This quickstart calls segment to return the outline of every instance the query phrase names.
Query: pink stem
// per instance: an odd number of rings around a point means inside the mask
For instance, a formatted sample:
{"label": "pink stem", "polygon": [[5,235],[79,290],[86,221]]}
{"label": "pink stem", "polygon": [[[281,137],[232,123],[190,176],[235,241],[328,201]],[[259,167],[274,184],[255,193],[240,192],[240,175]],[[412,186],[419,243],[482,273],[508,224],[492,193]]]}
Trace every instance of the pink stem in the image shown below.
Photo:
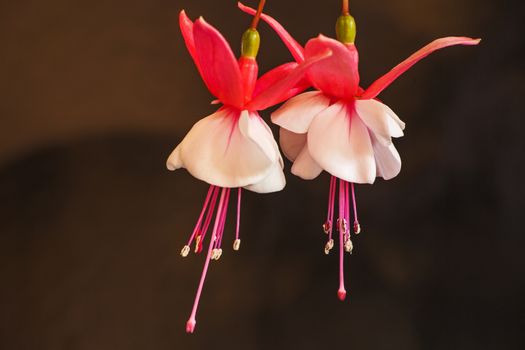
{"label": "pink stem", "polygon": [[[339,298],[342,302],[346,296],[346,292],[344,284],[344,240],[342,226],[340,223],[339,228],[339,252],[340,256],[339,263],[339,278],[340,282],[339,286],[338,295]],[[339,220],[342,220],[344,217],[344,182],[340,178],[339,187]]]}
{"label": "pink stem", "polygon": [[212,194],[215,187],[216,186],[212,185],[209,188],[204,204],[199,217],[196,225],[191,236],[190,237],[187,244],[189,246],[192,242],[196,234],[199,230],[201,223],[207,208],[210,199]]}
{"label": "pink stem", "polygon": [[204,283],[210,262],[213,245],[215,239],[218,226],[222,212],[223,205],[225,197],[226,189],[223,188],[221,194],[218,208],[216,216],[208,250],[203,270],[197,291],[194,303],[191,314],[186,324],[186,332],[193,333],[196,323],[196,314],[198,307]]}
{"label": "pink stem", "polygon": [[240,225],[241,204],[241,194],[242,190],[239,186],[238,190],[237,203],[237,212],[236,231],[236,239],[239,239]]}

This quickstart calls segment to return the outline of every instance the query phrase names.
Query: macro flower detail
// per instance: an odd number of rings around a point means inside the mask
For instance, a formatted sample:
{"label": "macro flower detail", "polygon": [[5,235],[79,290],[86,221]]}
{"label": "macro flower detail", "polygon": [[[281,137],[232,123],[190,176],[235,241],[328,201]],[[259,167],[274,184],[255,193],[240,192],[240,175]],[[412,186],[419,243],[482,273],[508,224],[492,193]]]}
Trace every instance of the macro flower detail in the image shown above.
{"label": "macro flower detail", "polygon": [[[273,69],[257,80],[258,68],[256,60],[260,40],[256,27],[260,15],[255,16],[251,27],[243,34],[240,60],[236,60],[230,46],[219,32],[201,17],[193,23],[182,10],[179,17],[181,31],[188,50],[201,76],[209,90],[217,99],[211,103],[224,105],[214,113],[197,122],[168,158],[167,166],[170,171],[185,167],[191,175],[210,184],[203,206],[195,227],[181,253],[183,257],[188,256],[194,243],[194,253],[200,253],[214,214],[215,218],[210,235],[206,258],[191,314],[186,325],[186,332],[193,333],[196,323],[196,314],[210,261],[220,259],[222,252],[222,241],[230,197],[235,197],[237,218],[233,250],[239,250],[241,241],[239,234],[242,188],[263,194],[282,190],[285,185],[282,157],[269,127],[259,115],[258,111],[281,102],[295,94],[299,82],[311,65],[328,57],[332,53],[324,51],[299,64],[292,62]],[[259,9],[259,15],[264,4],[262,0]],[[236,194],[231,193],[237,188]]]}
{"label": "macro flower detail", "polygon": [[[360,233],[361,229],[358,218],[354,184],[372,184],[378,176],[388,181],[398,175],[401,169],[401,159],[391,139],[403,136],[405,125],[389,107],[375,99],[389,85],[416,63],[436,50],[455,45],[477,45],[481,40],[464,37],[448,37],[437,39],[416,52],[373,83],[366,89],[359,87],[358,52],[354,42],[356,31],[355,21],[348,11],[348,1],[344,0],[342,14],[338,19],[336,25],[337,40],[321,35],[308,41],[304,49],[274,18],[264,14],[260,17],[268,23],[281,38],[297,62],[307,60],[321,51],[330,50],[333,55],[314,66],[306,73],[306,81],[317,90],[305,92],[290,99],[272,114],[272,122],[280,126],[280,145],[285,156],[293,162],[292,173],[306,180],[315,179],[323,170],[331,174],[327,219],[322,228],[328,236],[324,251],[327,255],[334,245],[332,234],[334,227],[339,231],[340,255],[340,284],[337,296],[343,301],[346,295],[343,270],[343,251],[352,252],[353,246],[350,235]],[[338,216],[334,226],[334,209],[337,196],[339,211]],[[253,13],[253,9],[238,3],[239,8],[248,13]],[[348,226],[353,216],[352,229]]]}

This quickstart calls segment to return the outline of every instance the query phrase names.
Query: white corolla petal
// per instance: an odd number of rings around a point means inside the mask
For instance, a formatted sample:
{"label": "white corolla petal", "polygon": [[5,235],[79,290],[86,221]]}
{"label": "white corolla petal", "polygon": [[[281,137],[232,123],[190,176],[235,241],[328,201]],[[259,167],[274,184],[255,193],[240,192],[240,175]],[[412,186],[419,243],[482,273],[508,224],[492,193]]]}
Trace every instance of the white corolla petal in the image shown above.
{"label": "white corolla petal", "polygon": [[244,136],[250,139],[260,147],[261,151],[263,151],[272,162],[278,161],[279,156],[278,148],[271,132],[265,122],[261,119],[259,115],[255,113],[251,113],[245,110],[241,112],[239,120],[239,128],[243,136]]}
{"label": "white corolla petal", "polygon": [[[197,122],[168,159],[168,169],[185,168],[195,177],[210,184],[225,187],[241,187],[262,181],[268,174],[277,158],[274,154],[270,154],[251,138],[242,133],[239,126],[239,111],[231,108],[222,108],[215,113]],[[252,130],[246,133],[252,136],[259,133]]]}
{"label": "white corolla petal", "polygon": [[399,125],[393,119],[387,110],[388,107],[381,103],[375,100],[356,100],[355,107],[356,112],[368,128],[376,135],[379,142],[386,146],[392,143],[391,136],[398,137],[403,136],[403,132]]}
{"label": "white corolla petal", "polygon": [[295,160],[291,169],[291,173],[305,180],[310,180],[314,179],[320,175],[323,169],[321,167],[311,156],[306,145],[305,145]]}
{"label": "white corolla petal", "polygon": [[[391,126],[391,136],[396,138],[404,136],[403,131],[405,128],[405,124],[396,114],[391,108],[384,104],[382,104],[386,112],[391,118],[388,123],[392,123]],[[401,131],[398,130],[401,129]]]}
{"label": "white corolla petal", "polygon": [[393,144],[385,146],[378,142],[377,138],[372,135],[372,143],[376,162],[377,172],[377,176],[382,178],[386,180],[390,180],[398,175],[401,169],[401,159],[399,154],[397,150]]}
{"label": "white corolla petal", "polygon": [[168,158],[167,162],[166,164],[168,169],[172,171],[181,168],[183,165],[180,156],[180,145],[179,144],[173,151]]}
{"label": "white corolla petal", "polygon": [[330,99],[321,92],[317,91],[310,91],[296,96],[290,99],[271,115],[272,122],[286,129],[295,133],[306,133],[312,120],[317,114],[329,107]]}
{"label": "white corolla petal", "polygon": [[286,184],[286,180],[281,165],[277,162],[272,165],[271,170],[265,178],[261,181],[251,185],[245,186],[244,188],[251,191],[259,193],[268,193],[280,191],[284,188]]}
{"label": "white corolla petal", "polygon": [[305,146],[307,141],[307,134],[299,134],[289,131],[284,128],[280,128],[279,134],[280,132],[279,142],[283,153],[290,161],[294,161]]}
{"label": "white corolla petal", "polygon": [[271,129],[265,121],[261,118],[260,117],[257,112],[255,112],[259,118],[259,120],[264,127],[267,132],[269,136],[272,140],[272,144],[276,154],[277,154],[279,159],[279,163],[282,169],[284,168],[284,162],[280,152],[279,147],[273,135],[273,133]]}
{"label": "white corolla petal", "polygon": [[308,133],[308,149],[313,159],[325,170],[334,176],[350,182],[361,183],[373,183],[376,176],[376,168],[373,150],[368,129],[358,116],[342,101],[334,104],[314,118]]}

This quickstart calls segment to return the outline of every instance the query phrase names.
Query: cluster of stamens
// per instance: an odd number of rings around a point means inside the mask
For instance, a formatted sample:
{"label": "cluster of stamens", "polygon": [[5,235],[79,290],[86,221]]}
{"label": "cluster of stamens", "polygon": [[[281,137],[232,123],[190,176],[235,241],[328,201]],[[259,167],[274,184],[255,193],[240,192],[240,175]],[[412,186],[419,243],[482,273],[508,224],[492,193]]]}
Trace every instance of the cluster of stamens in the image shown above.
{"label": "cluster of stamens", "polygon": [[[197,254],[202,252],[204,240],[208,231],[216,207],[217,207],[214,224],[211,233],[206,259],[190,317],[186,325],[186,332],[193,333],[196,323],[195,318],[202,290],[209,265],[210,260],[219,260],[223,252],[221,246],[226,219],[231,188],[222,188],[212,185],[209,189],[202,209],[192,234],[187,243],[182,249],[180,253],[182,257],[187,257],[191,250],[191,246],[194,242],[194,252]],[[235,251],[239,250],[241,241],[239,237],[240,216],[241,190],[239,187],[237,198],[237,211],[236,234],[233,244],[233,248]]]}
{"label": "cluster of stamens", "polygon": [[[340,283],[338,295],[341,300],[345,300],[346,292],[344,285],[344,270],[343,272],[344,251],[351,254],[353,251],[353,243],[351,239],[351,231],[349,225],[351,208],[353,211],[353,233],[358,234],[362,231],[357,216],[357,209],[355,197],[355,191],[354,184],[343,180],[339,179],[338,207],[339,213],[336,223],[336,229],[339,233],[340,255]],[[334,218],[335,200],[336,196],[338,179],[332,176],[330,183],[327,218],[325,222],[322,226],[324,232],[328,237],[327,241],[324,247],[324,253],[328,255],[335,245],[332,235]]]}

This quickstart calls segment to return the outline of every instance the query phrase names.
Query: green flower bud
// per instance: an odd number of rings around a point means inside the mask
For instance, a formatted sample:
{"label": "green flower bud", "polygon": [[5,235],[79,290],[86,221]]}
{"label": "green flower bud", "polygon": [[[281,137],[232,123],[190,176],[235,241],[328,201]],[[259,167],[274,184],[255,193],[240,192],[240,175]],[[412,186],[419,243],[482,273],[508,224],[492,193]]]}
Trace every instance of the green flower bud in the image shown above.
{"label": "green flower bud", "polygon": [[256,58],[259,50],[260,44],[260,37],[258,31],[255,29],[250,28],[244,32],[242,37],[241,48],[241,56],[251,58]]}
{"label": "green flower bud", "polygon": [[356,34],[356,24],[354,18],[350,15],[342,15],[337,19],[336,26],[336,35],[338,40],[344,44],[353,44],[355,40]]}

